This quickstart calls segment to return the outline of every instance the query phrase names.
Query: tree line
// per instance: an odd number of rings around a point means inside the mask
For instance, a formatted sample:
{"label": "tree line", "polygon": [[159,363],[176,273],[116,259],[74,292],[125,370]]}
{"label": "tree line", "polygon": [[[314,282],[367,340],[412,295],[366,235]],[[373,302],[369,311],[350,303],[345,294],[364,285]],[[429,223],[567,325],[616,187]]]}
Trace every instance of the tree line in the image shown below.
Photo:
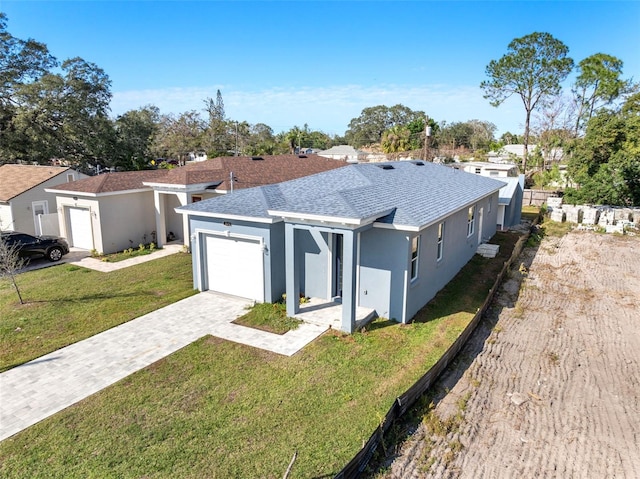
{"label": "tree line", "polygon": [[[201,111],[192,110],[179,114],[163,114],[154,105],[147,105],[112,118],[110,114],[111,80],[101,68],[78,57],[60,61],[51,54],[44,43],[13,37],[7,29],[7,16],[0,12],[0,163],[11,162],[46,163],[58,159],[89,173],[104,169],[137,170],[160,164],[165,160],[184,161],[191,152],[203,151],[209,156],[282,154],[308,148],[322,150],[338,144],[348,144],[357,148],[372,147],[386,153],[407,152],[432,157],[441,153],[466,149],[478,156],[507,144],[524,143],[525,153],[520,166],[524,173],[551,168],[545,160],[551,151],[562,150],[569,163],[569,173],[574,186],[566,192],[571,200],[619,204],[640,204],[639,128],[638,85],[622,77],[623,61],[605,53],[596,53],[576,64],[568,55],[569,48],[550,34],[536,32],[513,40],[502,57],[489,63],[485,71],[487,78],[480,86],[489,102],[497,107],[514,94],[521,99],[524,109],[524,134],[508,132],[495,139],[496,125],[478,119],[448,123],[402,105],[368,107],[350,121],[344,136],[329,135],[305,125],[277,133],[266,123],[253,124],[227,118],[221,92],[217,91],[216,98],[205,98]],[[572,71],[577,74],[568,94],[562,92],[562,84]],[[528,149],[534,141],[539,148],[530,156]]]}

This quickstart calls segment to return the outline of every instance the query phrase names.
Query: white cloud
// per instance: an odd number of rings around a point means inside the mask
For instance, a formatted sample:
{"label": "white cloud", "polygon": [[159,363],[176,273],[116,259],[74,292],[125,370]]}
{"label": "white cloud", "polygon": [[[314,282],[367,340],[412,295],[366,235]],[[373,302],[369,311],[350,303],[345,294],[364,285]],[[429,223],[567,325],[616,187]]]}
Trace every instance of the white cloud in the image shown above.
{"label": "white cloud", "polygon": [[269,88],[261,90],[244,90],[229,86],[219,85],[203,88],[184,88],[115,92],[111,104],[114,115],[149,104],[157,106],[162,113],[179,113],[191,110],[203,111],[205,98],[210,97],[215,99],[217,90],[221,89],[227,117],[251,123],[265,123],[277,131],[287,130],[296,125],[301,127],[306,123],[311,129],[324,131],[330,134],[344,134],[352,118],[358,117],[364,108],[380,105],[402,104],[414,110],[421,110],[437,121],[451,122],[478,119],[493,122],[498,128],[498,134],[506,131],[522,132],[524,109],[514,97],[498,108],[491,107],[479,87],[469,86],[426,85],[420,86],[384,85],[369,87],[348,84],[325,87]]}

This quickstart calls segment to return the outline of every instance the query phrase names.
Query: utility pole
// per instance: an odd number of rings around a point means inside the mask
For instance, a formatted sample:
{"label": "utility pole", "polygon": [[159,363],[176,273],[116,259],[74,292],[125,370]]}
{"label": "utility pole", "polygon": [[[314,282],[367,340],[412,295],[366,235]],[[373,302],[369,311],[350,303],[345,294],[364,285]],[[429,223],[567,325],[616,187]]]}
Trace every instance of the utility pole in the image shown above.
{"label": "utility pole", "polygon": [[430,143],[430,138],[432,133],[432,129],[430,125],[429,124],[429,118],[427,115],[425,118],[425,132],[424,153],[424,160],[426,161],[428,160]]}

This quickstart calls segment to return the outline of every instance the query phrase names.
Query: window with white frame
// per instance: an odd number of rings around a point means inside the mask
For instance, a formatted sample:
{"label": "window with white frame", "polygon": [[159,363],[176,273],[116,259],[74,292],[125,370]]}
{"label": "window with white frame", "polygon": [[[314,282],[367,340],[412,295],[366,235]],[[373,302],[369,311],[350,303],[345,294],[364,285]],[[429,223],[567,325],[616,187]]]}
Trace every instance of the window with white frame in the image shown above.
{"label": "window with white frame", "polygon": [[443,248],[445,229],[445,223],[443,222],[438,224],[438,229],[437,252],[437,261],[441,260],[443,256]]}
{"label": "window with white frame", "polygon": [[468,218],[467,231],[468,237],[472,235],[474,233],[475,213],[475,205],[468,208]]}
{"label": "window with white frame", "polygon": [[412,239],[411,260],[410,270],[411,274],[411,281],[415,280],[418,276],[419,254],[420,237],[417,236]]}

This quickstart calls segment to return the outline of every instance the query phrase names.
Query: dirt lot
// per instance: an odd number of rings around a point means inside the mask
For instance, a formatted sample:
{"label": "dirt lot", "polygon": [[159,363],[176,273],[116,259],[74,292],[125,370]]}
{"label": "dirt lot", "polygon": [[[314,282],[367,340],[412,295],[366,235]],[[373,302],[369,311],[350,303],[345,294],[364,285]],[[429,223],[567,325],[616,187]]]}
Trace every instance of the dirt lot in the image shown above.
{"label": "dirt lot", "polygon": [[511,273],[488,315],[463,351],[461,358],[440,382],[441,395],[435,399],[435,408],[403,446],[397,458],[379,477],[390,478],[640,478],[640,237],[625,237],[584,232],[572,232],[562,238],[546,237],[537,249],[526,249],[521,258],[522,266]]}

